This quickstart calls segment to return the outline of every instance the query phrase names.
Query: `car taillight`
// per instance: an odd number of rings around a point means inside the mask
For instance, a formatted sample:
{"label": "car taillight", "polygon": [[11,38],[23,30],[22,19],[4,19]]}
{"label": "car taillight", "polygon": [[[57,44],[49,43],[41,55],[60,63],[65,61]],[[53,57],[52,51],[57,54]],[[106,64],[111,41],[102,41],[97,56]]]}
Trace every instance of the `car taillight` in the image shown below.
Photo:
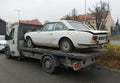
{"label": "car taillight", "polygon": [[97,36],[93,36],[92,38],[92,42],[95,43],[96,42],[98,37]]}
{"label": "car taillight", "polygon": [[74,63],[73,65],[73,69],[76,70],[80,69],[81,65],[81,63]]}
{"label": "car taillight", "polygon": [[98,36],[97,38],[97,36],[94,36],[93,35],[92,40],[97,41]]}

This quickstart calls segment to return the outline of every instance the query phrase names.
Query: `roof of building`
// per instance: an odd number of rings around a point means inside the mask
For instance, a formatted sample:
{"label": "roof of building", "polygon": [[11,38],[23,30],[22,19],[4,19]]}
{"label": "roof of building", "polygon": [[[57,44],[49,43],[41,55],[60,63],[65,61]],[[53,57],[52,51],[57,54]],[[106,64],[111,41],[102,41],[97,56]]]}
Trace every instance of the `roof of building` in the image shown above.
{"label": "roof of building", "polygon": [[7,22],[5,21],[4,20],[0,18],[0,21]]}
{"label": "roof of building", "polygon": [[[86,20],[94,20],[95,18],[95,13],[89,13],[91,14],[86,14]],[[85,20],[85,15],[79,15],[78,17],[78,21],[79,21],[81,22]],[[107,17],[105,16],[107,16],[109,12],[107,11],[102,13],[102,17],[103,19]]]}
{"label": "roof of building", "polygon": [[38,19],[35,19],[31,20],[20,20],[20,23],[26,24],[37,25],[42,25],[40,21]]}
{"label": "roof of building", "polygon": [[31,20],[19,20],[21,21],[12,23],[10,27],[11,28],[16,25],[20,23],[19,22],[22,23],[22,24],[33,25],[42,25],[40,21],[38,19],[35,19]]}

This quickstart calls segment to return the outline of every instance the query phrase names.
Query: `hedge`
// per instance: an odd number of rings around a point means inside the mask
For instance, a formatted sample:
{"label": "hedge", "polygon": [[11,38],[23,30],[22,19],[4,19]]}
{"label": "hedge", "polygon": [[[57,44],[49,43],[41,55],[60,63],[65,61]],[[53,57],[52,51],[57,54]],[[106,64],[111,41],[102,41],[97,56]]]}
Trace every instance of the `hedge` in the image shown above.
{"label": "hedge", "polygon": [[112,53],[110,54],[116,56],[120,58],[120,46],[118,45],[106,44],[103,46],[106,47],[108,50],[109,48],[109,52]]}

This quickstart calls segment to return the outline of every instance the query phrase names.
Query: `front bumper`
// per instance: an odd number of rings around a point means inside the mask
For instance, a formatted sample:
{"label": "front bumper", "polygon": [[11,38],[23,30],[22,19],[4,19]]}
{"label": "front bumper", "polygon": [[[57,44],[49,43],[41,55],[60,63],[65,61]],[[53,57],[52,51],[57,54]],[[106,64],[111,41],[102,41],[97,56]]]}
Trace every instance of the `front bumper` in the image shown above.
{"label": "front bumper", "polygon": [[97,47],[101,47],[103,45],[108,43],[107,41],[106,43],[96,44],[78,44],[78,48],[88,48]]}
{"label": "front bumper", "polygon": [[5,47],[6,46],[0,46],[0,51],[4,51]]}

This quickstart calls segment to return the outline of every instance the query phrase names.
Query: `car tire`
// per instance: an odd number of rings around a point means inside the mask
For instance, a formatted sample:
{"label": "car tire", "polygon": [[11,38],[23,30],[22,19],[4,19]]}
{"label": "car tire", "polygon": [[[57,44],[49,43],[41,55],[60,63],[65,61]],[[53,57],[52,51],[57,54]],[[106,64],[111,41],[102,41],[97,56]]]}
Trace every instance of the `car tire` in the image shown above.
{"label": "car tire", "polygon": [[44,58],[43,56],[42,65],[42,69],[46,72],[50,74],[54,73],[56,68],[55,65],[55,63],[53,59],[49,56],[45,56]]}
{"label": "car tire", "polygon": [[29,37],[27,37],[26,40],[27,47],[31,47],[30,48],[34,47],[32,39]]}
{"label": "car tire", "polygon": [[11,59],[9,58],[13,58],[12,57],[10,53],[10,49],[11,48],[7,47],[5,49],[5,54],[6,58]]}
{"label": "car tire", "polygon": [[68,39],[62,39],[60,42],[60,49],[64,52],[71,52],[73,50],[73,46],[74,47],[72,42]]}

